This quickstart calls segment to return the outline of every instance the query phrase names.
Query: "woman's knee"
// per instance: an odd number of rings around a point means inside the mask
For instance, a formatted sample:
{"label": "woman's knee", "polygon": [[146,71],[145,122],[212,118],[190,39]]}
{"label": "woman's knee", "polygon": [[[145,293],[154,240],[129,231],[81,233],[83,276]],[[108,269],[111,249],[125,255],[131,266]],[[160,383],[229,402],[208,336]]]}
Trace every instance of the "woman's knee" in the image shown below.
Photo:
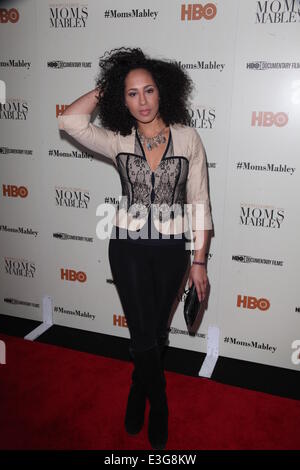
{"label": "woman's knee", "polygon": [[134,337],[136,338],[131,338],[131,344],[130,349],[134,351],[138,351],[140,352],[149,350],[157,346],[158,346],[158,342],[156,338],[154,337],[150,338],[140,337]]}

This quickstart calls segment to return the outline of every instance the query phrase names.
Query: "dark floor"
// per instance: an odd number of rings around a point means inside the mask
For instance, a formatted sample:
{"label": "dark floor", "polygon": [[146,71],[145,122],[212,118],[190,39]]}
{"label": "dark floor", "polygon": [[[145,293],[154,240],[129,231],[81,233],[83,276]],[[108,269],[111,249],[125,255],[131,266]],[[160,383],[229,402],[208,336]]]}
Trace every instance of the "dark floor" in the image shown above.
{"label": "dark floor", "polygon": [[[211,379],[223,383],[294,399],[300,399],[299,375],[297,371],[223,357],[219,357]],[[118,359],[128,361],[130,360],[128,349],[129,340],[119,337],[54,325],[35,341],[64,347],[76,350]],[[197,377],[206,354],[169,347],[166,355],[165,366],[167,370]],[[40,324],[40,322],[0,314],[0,333],[18,337],[23,337]]]}

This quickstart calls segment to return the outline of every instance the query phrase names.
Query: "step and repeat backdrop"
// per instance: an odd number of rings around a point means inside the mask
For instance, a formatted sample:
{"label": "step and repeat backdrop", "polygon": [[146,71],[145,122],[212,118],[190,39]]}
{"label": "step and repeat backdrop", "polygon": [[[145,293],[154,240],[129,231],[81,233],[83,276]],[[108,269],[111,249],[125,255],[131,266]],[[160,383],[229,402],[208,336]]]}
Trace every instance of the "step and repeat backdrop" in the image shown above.
{"label": "step and repeat backdrop", "polygon": [[184,296],[178,299],[170,327],[170,346],[206,352],[209,325],[219,328],[219,355],[296,370],[300,370],[299,219],[300,39],[300,0],[222,0],[206,3],[191,3],[180,0],[96,0],[80,1],[18,0],[0,2],[0,92],[1,211],[0,230],[1,284],[0,313],[42,321],[44,295],[52,299],[54,324],[129,338],[128,328],[111,274],[108,258],[108,241],[97,238],[98,206],[104,203],[118,204],[121,188],[118,172],[108,158],[91,152],[58,128],[57,118],[72,101],[94,88],[99,68],[99,59],[105,52],[117,47],[140,47],[150,56],[175,61],[189,73],[195,84],[190,112],[191,124],[199,132],[206,150],[214,231],[208,254],[209,295],[204,312],[200,315],[193,335],[188,334],[183,317]]}

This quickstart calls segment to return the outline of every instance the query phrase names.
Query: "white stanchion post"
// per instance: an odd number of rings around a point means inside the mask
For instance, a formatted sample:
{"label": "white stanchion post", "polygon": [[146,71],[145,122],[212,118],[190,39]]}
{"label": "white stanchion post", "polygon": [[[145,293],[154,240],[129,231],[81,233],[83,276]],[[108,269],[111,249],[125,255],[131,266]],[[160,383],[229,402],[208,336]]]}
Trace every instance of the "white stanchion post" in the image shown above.
{"label": "white stanchion post", "polygon": [[52,299],[48,296],[44,296],[43,299],[43,323],[36,328],[23,338],[29,340],[33,341],[34,340],[50,328],[53,324],[53,308]]}
{"label": "white stanchion post", "polygon": [[6,364],[6,345],[4,341],[0,340],[0,364]]}
{"label": "white stanchion post", "polygon": [[203,377],[210,378],[212,374],[217,361],[219,356],[219,340],[220,332],[219,327],[212,325],[208,325],[207,344],[207,353],[204,361],[200,370],[199,371],[198,375]]}

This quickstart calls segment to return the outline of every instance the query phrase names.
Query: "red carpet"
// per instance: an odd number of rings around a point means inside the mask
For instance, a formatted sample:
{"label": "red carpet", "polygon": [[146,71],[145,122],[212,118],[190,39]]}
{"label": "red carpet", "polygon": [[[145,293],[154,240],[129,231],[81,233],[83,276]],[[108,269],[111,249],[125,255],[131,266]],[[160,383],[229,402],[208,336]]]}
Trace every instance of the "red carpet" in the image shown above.
{"label": "red carpet", "polygon": [[[128,436],[123,425],[124,415],[132,367],[131,363],[33,342],[0,334],[0,339],[6,342],[6,365],[0,365],[0,449],[102,449],[109,450],[136,449],[151,450],[147,437],[148,412],[144,429],[135,437]],[[166,372],[170,414],[169,427],[169,439],[166,450],[213,449],[300,449],[300,401],[293,400],[225,385],[206,379],[185,376],[170,372]]]}

